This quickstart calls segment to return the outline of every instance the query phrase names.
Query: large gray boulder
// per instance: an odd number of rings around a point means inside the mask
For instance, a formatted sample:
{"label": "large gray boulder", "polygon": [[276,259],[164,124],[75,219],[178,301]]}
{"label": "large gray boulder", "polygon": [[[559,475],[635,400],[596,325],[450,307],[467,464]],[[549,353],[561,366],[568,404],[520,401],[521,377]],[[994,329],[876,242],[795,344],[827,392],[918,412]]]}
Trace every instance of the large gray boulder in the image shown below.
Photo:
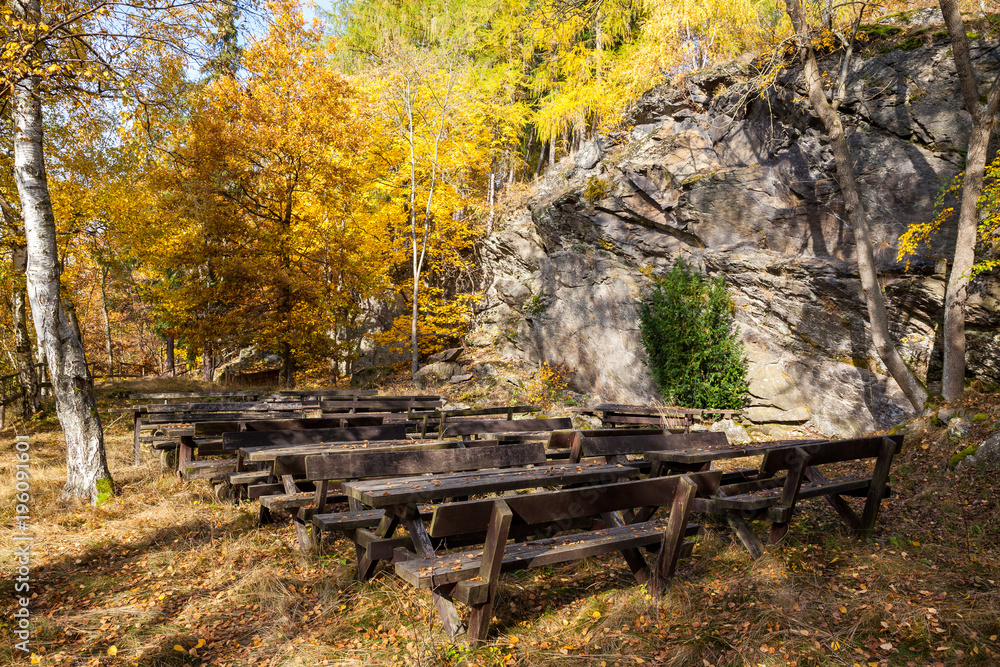
{"label": "large gray boulder", "polygon": [[[681,256],[711,275],[724,277],[734,299],[736,324],[749,361],[750,400],[744,417],[757,424],[777,424],[785,430],[807,427],[844,438],[894,426],[914,412],[873,349],[856,267],[853,235],[847,226],[831,153],[816,118],[806,106],[801,71],[792,67],[781,74],[766,99],[745,95],[748,75],[736,63],[691,76],[684,90],[661,86],[638,101],[630,116],[634,126],[610,135],[598,162],[581,172],[589,160],[556,165],[538,182],[527,205],[507,217],[484,246],[484,296],[477,309],[477,345],[500,338],[509,349],[534,362],[561,363],[571,369],[571,388],[618,403],[650,403],[658,400],[639,335],[636,307],[656,275],[665,272]],[[962,168],[970,118],[955,105],[959,90],[946,39],[925,48],[889,52],[853,62],[842,112],[868,214],[893,335],[905,360],[930,383],[941,370],[939,335],[945,280],[934,266],[954,242],[947,228],[907,267],[896,259],[898,238],[911,224],[932,219],[936,193]],[[1000,282],[980,277],[971,293],[968,323],[970,374],[996,384],[1000,377]],[[988,79],[1000,72],[1000,51],[995,43],[973,42],[973,65]],[[601,178],[604,199],[588,200],[588,179]],[[820,63],[828,72],[838,68],[840,54],[832,54]]]}
{"label": "large gray boulder", "polygon": [[414,386],[419,389],[431,388],[440,386],[450,381],[452,377],[461,371],[461,365],[451,362],[434,362],[419,369],[413,378]]}

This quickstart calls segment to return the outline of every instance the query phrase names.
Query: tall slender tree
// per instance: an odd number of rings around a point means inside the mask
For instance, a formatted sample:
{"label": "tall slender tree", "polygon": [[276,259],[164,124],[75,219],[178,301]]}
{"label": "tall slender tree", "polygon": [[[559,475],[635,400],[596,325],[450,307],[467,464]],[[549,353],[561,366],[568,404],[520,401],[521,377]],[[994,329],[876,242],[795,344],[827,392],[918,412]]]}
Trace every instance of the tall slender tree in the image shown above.
{"label": "tall slender tree", "polygon": [[[903,359],[892,340],[889,330],[885,298],[878,280],[873,248],[867,214],[863,205],[844,126],[837,110],[840,100],[828,98],[810,37],[810,27],[800,0],[786,0],[787,11],[794,29],[810,106],[823,123],[834,158],[838,183],[844,200],[844,205],[854,236],[859,274],[869,317],[871,334],[877,353],[891,375],[915,410],[921,410],[927,399],[927,390]],[[846,76],[847,67],[841,69],[841,77]]]}
{"label": "tall slender tree", "polygon": [[985,103],[980,101],[979,86],[972,62],[964,23],[956,0],[939,0],[951,40],[953,57],[965,106],[973,121],[967,151],[955,248],[945,296],[944,329],[944,353],[941,394],[945,400],[957,399],[964,390],[966,363],[966,342],[965,327],[968,292],[975,256],[978,222],[978,200],[983,191],[983,181],[988,154],[988,147],[1000,99],[1000,74],[995,78]]}
{"label": "tall slender tree", "polygon": [[[100,492],[111,493],[111,475],[107,465],[101,421],[98,414],[82,344],[70,325],[60,297],[60,268],[55,223],[45,167],[41,86],[42,77],[27,66],[15,81],[12,110],[15,127],[14,146],[14,174],[21,205],[27,242],[27,286],[37,338],[45,353],[67,451],[67,479],[63,496],[97,501]],[[42,33],[40,0],[10,0],[8,5],[13,15],[34,33]],[[36,42],[33,57],[40,61],[44,58]]]}

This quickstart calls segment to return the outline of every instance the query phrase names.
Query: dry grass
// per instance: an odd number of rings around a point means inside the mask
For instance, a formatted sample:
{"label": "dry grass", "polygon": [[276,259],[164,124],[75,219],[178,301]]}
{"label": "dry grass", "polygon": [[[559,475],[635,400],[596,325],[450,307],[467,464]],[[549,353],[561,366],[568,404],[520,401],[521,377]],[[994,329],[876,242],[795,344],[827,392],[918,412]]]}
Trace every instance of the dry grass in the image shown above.
{"label": "dry grass", "polygon": [[[944,463],[957,446],[925,421],[910,427],[907,445],[894,470],[894,495],[885,506],[875,541],[861,543],[845,533],[832,511],[820,503],[805,503],[787,538],[754,563],[717,525],[711,524],[665,596],[655,599],[633,581],[620,559],[611,557],[511,574],[503,578],[488,646],[472,649],[447,641],[428,595],[415,592],[386,571],[371,583],[352,580],[353,546],[342,540],[330,544],[322,559],[300,557],[288,521],[258,527],[255,506],[217,504],[206,483],[184,483],[164,474],[155,462],[132,467],[130,427],[120,422],[110,426],[106,444],[119,495],[98,508],[59,501],[65,471],[58,431],[49,419],[32,424],[32,579],[33,647],[44,665],[540,665],[544,666],[589,665],[992,665],[1000,663],[1000,607],[995,474],[950,472]],[[10,536],[13,519],[13,431],[0,433],[3,555],[2,623],[9,623],[13,594]],[[972,398],[975,410],[991,415],[976,437],[984,437],[1000,414],[1000,398],[987,395]],[[0,644],[0,664],[26,663],[7,640]],[[102,401],[110,402],[110,390],[102,388]]]}

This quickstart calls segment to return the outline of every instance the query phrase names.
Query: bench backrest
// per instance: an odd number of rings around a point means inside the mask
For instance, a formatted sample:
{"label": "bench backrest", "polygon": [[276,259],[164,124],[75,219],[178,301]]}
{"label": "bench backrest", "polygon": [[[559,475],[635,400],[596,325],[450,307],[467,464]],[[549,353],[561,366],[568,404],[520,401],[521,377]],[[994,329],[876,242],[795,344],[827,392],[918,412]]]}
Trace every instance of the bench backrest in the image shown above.
{"label": "bench backrest", "polygon": [[363,452],[348,452],[307,456],[305,462],[306,478],[311,481],[353,479],[410,475],[416,474],[456,472],[492,468],[500,468],[544,463],[546,459],[543,442],[528,442],[527,443],[499,444],[493,447],[461,448],[441,450]]}
{"label": "bench backrest", "polygon": [[302,401],[278,401],[276,402],[227,402],[205,403],[167,404],[152,404],[147,406],[147,410],[150,414],[159,413],[182,412],[201,413],[236,412],[264,412],[287,411],[298,411],[304,409]]}
{"label": "bench backrest", "polygon": [[[515,522],[521,525],[546,525],[565,522],[568,529],[573,520],[622,510],[646,507],[669,507],[683,475],[676,475],[635,481],[621,482],[565,490],[508,496],[503,498],[513,512]],[[481,532],[487,529],[495,499],[442,503],[434,508],[428,532],[432,539]],[[686,476],[698,486],[698,495],[703,497],[712,495],[718,490],[722,471],[709,471]]]}
{"label": "bench backrest", "polygon": [[312,418],[293,418],[266,420],[255,420],[245,422],[245,426],[248,431],[304,430],[310,429],[339,428],[342,424],[342,419],[338,417],[326,418],[318,417]]}
{"label": "bench backrest", "polygon": [[448,437],[483,434],[540,431],[551,431],[572,428],[572,422],[571,418],[555,418],[550,419],[496,420],[472,420],[448,423],[443,430],[442,437]]}
{"label": "bench backrest", "polygon": [[346,400],[336,400],[324,399],[319,402],[322,410],[330,412],[348,412],[352,410],[399,412],[405,412],[411,409],[419,409],[423,410],[443,407],[444,401],[438,397],[428,396],[430,397],[384,398],[369,398]]}
{"label": "bench backrest", "polygon": [[190,413],[186,412],[173,412],[149,414],[143,419],[143,423],[154,424],[194,423],[214,421],[219,422],[241,422],[266,419],[280,419],[303,414],[301,410],[293,411],[249,412]]}
{"label": "bench backrest", "polygon": [[779,471],[789,469],[802,458],[796,449],[804,451],[808,457],[808,464],[813,466],[839,462],[880,457],[884,441],[892,443],[892,455],[898,454],[902,446],[903,438],[901,434],[886,436],[879,436],[823,442],[805,445],[795,449],[766,453],[760,469],[762,475],[772,475]]}
{"label": "bench backrest", "polygon": [[664,433],[660,431],[653,433],[648,432],[635,435],[616,435],[592,437],[583,436],[579,440],[580,452],[577,458],[575,448],[571,460],[577,460],[581,457],[590,457],[603,456],[608,458],[640,454],[646,451],[663,450],[671,450],[695,447],[725,446],[728,442],[726,435],[722,432]]}
{"label": "bench backrest", "polygon": [[389,440],[406,440],[406,427],[400,424],[386,425],[287,430],[265,431],[252,431],[223,434],[223,448],[227,450],[236,450],[246,447],[269,446],[273,447],[314,443]]}

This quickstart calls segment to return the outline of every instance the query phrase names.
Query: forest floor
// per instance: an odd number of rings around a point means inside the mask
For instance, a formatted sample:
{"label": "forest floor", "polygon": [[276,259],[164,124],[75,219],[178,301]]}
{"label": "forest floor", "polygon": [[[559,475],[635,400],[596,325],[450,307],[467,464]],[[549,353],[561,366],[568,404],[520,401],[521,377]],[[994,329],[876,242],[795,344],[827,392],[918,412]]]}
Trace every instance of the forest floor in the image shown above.
{"label": "forest floor", "polygon": [[[503,576],[488,645],[474,649],[447,640],[429,595],[412,589],[386,570],[369,583],[353,581],[353,545],[343,539],[328,543],[321,558],[301,556],[289,520],[258,526],[256,504],[219,504],[207,482],[180,482],[148,455],[140,466],[131,465],[131,424],[103,410],[114,403],[110,385],[99,390],[115,497],[95,508],[59,500],[66,469],[60,431],[51,415],[0,433],[0,575],[0,664],[85,665],[590,665],[995,665],[1000,663],[1000,501],[994,493],[998,473],[948,469],[949,456],[962,447],[926,417],[907,425],[904,449],[893,467],[893,496],[884,504],[874,540],[862,543],[848,534],[831,509],[821,502],[803,502],[787,538],[755,562],[719,525],[710,525],[662,597],[654,598],[634,582],[622,559],[612,556]],[[30,434],[31,589],[32,657],[17,651],[11,621],[15,603],[14,514],[14,435]],[[987,416],[968,440],[978,442],[1000,427],[1000,394],[973,394],[959,406]]]}

